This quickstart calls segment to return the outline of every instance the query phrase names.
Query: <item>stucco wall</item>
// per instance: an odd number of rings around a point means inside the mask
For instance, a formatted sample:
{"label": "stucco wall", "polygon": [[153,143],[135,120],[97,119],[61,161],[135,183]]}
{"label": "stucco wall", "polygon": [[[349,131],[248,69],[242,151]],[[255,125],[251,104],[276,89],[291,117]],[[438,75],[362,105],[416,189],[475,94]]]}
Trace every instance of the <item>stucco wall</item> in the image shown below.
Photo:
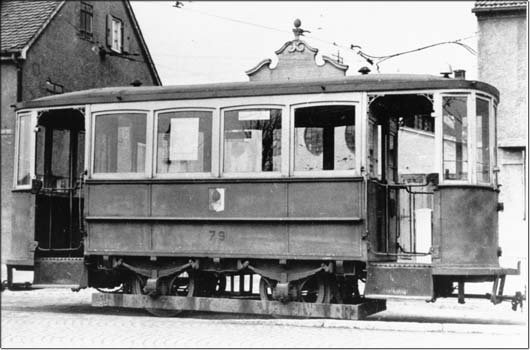
{"label": "stucco wall", "polygon": [[398,140],[398,158],[399,174],[427,174],[435,172],[435,158],[434,135],[432,132],[427,132],[405,127],[401,127],[399,131]]}
{"label": "stucco wall", "polygon": [[11,201],[11,192],[13,172],[14,140],[15,125],[14,124],[14,110],[9,106],[16,101],[17,86],[16,71],[16,66],[8,61],[3,61],[1,65],[1,162],[1,233],[1,244],[2,262],[8,254],[11,243],[11,223],[10,219],[11,211],[6,209],[10,207]]}
{"label": "stucco wall", "polygon": [[515,291],[522,289],[526,283],[528,274],[526,269],[528,256],[527,203],[527,174],[525,162],[527,138],[528,112],[527,90],[528,85],[527,19],[524,11],[519,11],[519,15],[512,13],[507,14],[497,11],[477,15],[479,29],[478,52],[478,78],[497,87],[500,92],[500,102],[497,115],[498,123],[498,166],[500,170],[498,178],[501,185],[499,199],[504,205],[504,211],[499,213],[499,244],[503,250],[503,255],[500,259],[501,266],[514,267],[518,261],[522,261],[522,277],[509,279],[505,290],[510,290],[513,283]]}
{"label": "stucco wall", "polygon": [[499,146],[522,146],[526,145],[527,133],[526,127],[528,114],[527,95],[527,60],[527,20],[524,14],[520,16],[513,16],[491,15],[478,17],[479,34],[478,47],[478,74],[479,80],[492,84],[499,89],[501,102],[498,107],[498,138]]}
{"label": "stucco wall", "polygon": [[[96,1],[90,1],[94,8],[93,23],[94,33],[92,42],[81,38],[72,24],[79,26],[80,2],[67,2],[31,48],[28,53],[23,72],[23,99],[26,100],[49,94],[46,90],[46,81],[49,77],[53,82],[64,85],[64,92],[73,91],[96,87],[129,85],[136,79],[140,80],[145,85],[154,85],[155,81],[151,75],[147,66],[137,38],[133,33],[131,21],[128,17],[123,3],[119,1],[104,2]],[[107,56],[103,59],[99,57],[97,46],[102,45],[106,47],[106,17],[108,13],[122,20],[125,28],[125,34],[133,37],[130,47],[130,52],[142,55],[130,57],[141,62],[128,60],[119,56]]]}

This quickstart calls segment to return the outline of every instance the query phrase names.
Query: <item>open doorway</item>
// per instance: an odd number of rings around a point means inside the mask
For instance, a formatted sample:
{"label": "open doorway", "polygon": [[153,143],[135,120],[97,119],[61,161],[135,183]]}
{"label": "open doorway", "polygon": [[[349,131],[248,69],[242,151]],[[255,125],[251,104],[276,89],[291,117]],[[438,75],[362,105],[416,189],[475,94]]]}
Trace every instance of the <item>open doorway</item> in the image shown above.
{"label": "open doorway", "polygon": [[[405,260],[412,260],[414,252],[426,252],[430,249],[431,239],[431,214],[433,207],[432,187],[428,182],[429,174],[435,173],[435,143],[432,95],[420,94],[393,95],[373,96],[369,107],[368,154],[368,171],[373,179],[372,186],[377,201],[373,205],[376,212],[377,236],[375,244],[380,252],[397,253]],[[414,257],[416,261],[422,260]]]}
{"label": "open doorway", "polygon": [[35,253],[37,257],[78,257],[83,255],[82,241],[83,237],[83,205],[82,183],[84,168],[85,136],[84,115],[83,111],[76,109],[61,109],[42,112],[39,116],[36,139],[36,158],[35,171],[36,177],[32,185],[32,190],[36,195],[36,218],[35,239],[38,244]]}

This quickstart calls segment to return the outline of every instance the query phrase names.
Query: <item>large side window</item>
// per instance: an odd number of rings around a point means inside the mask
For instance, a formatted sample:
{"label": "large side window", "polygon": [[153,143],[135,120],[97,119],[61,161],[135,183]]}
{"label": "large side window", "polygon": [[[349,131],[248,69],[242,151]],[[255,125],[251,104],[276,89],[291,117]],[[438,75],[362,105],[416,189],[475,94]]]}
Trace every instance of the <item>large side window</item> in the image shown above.
{"label": "large side window", "polygon": [[156,172],[161,174],[166,173],[200,173],[211,172],[212,156],[212,113],[208,111],[172,111],[158,114],[157,141],[157,155]]}
{"label": "large side window", "polygon": [[94,173],[141,173],[145,172],[146,143],[146,121],[147,115],[144,113],[118,113],[114,114],[101,114],[96,116],[95,121],[94,156]]}
{"label": "large side window", "polygon": [[16,177],[16,186],[30,185],[31,169],[31,159],[32,155],[31,148],[31,139],[32,135],[31,114],[24,114],[19,117],[18,132],[18,143],[17,147],[18,153]]}
{"label": "large side window", "polygon": [[294,171],[302,171],[343,170],[355,170],[355,106],[317,106],[296,109],[295,114],[294,147]]}
{"label": "large side window", "polygon": [[244,110],[226,111],[224,114],[224,142],[223,173],[248,173],[271,172],[279,172],[281,165],[281,109],[246,109]]}
{"label": "large side window", "polygon": [[463,96],[443,96],[443,159],[444,179],[449,180],[468,180],[468,141],[467,143],[468,133],[467,97]]}
{"label": "large side window", "polygon": [[490,117],[489,108],[490,106],[488,101],[477,97],[476,104],[476,145],[477,151],[476,155],[477,177],[479,182],[490,182],[490,123],[489,121]]}

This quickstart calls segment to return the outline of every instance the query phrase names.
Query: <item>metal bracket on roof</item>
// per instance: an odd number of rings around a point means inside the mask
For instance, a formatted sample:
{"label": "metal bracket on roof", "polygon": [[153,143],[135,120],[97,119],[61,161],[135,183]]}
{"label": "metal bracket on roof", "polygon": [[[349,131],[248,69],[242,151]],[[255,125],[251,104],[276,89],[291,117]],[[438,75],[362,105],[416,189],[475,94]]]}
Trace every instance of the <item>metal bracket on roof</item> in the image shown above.
{"label": "metal bracket on roof", "polygon": [[85,113],[85,107],[74,107],[71,109],[79,111],[80,113],[84,115]]}
{"label": "metal bracket on roof", "polygon": [[378,94],[369,94],[368,97],[368,106],[370,106],[374,100],[380,97],[384,96],[386,95]]}
{"label": "metal bracket on roof", "polygon": [[422,96],[429,100],[432,103],[430,104],[434,104],[434,99],[433,94],[417,94],[418,96]]}

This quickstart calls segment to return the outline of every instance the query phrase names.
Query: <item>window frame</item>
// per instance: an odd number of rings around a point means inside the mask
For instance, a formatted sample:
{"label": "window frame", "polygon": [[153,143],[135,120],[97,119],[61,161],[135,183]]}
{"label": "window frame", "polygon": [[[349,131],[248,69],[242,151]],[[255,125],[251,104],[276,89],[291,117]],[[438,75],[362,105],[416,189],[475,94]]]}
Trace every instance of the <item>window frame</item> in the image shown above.
{"label": "window frame", "polygon": [[[474,175],[474,159],[473,154],[474,140],[472,139],[470,130],[474,130],[474,115],[475,111],[474,104],[474,100],[470,91],[448,91],[446,92],[440,92],[438,95],[440,100],[436,101],[439,106],[435,106],[435,110],[439,110],[439,123],[435,125],[435,137],[439,136],[438,144],[440,145],[439,150],[440,163],[439,178],[440,183],[451,184],[473,184]],[[443,124],[444,120],[443,103],[443,99],[446,97],[465,97],[466,99],[467,136],[466,140],[467,152],[467,179],[445,179],[444,172],[444,135]]]}
{"label": "window frame", "polygon": [[35,156],[36,134],[34,128],[31,128],[29,135],[24,135],[30,138],[29,149],[29,157],[30,159],[29,176],[30,179],[29,184],[18,185],[18,181],[19,159],[21,130],[20,127],[21,118],[28,116],[30,117],[30,125],[36,126],[37,120],[37,113],[36,109],[31,111],[21,111],[16,114],[15,139],[15,155],[13,173],[13,190],[27,190],[31,189],[32,185],[32,181],[31,180],[35,178]]}
{"label": "window frame", "polygon": [[[123,51],[123,38],[124,24],[122,20],[121,19],[114,16],[111,16],[111,42],[110,49],[115,52],[121,54]],[[115,23],[119,23],[119,27],[120,29],[117,38],[119,42],[118,48],[115,48],[114,44],[115,40],[114,41],[115,37],[114,27]]]}
{"label": "window frame", "polygon": [[[288,140],[289,136],[288,131],[288,124],[287,109],[285,105],[277,104],[250,104],[246,105],[230,106],[221,107],[219,115],[220,117],[220,121],[218,131],[219,138],[218,147],[219,151],[218,155],[219,169],[219,176],[225,178],[279,178],[289,176],[288,171],[286,156],[288,161],[289,155],[289,145]],[[281,112],[281,145],[282,151],[280,161],[280,171],[275,171],[267,172],[263,171],[259,172],[224,172],[224,151],[225,132],[224,128],[225,114],[227,112],[246,110],[258,110],[260,109],[279,109]]]}
{"label": "window frame", "polygon": [[[215,146],[219,144],[219,116],[218,109],[209,107],[178,107],[176,108],[161,109],[153,111],[153,122],[154,124],[152,130],[153,143],[152,160],[151,164],[152,170],[152,178],[155,179],[204,179],[217,177],[219,166],[219,147]],[[160,114],[170,113],[173,112],[211,112],[211,129],[212,133],[211,138],[211,143],[212,147],[211,152],[211,168],[210,172],[160,173],[157,172],[158,151],[158,123]]]}
{"label": "window frame", "polygon": [[[94,35],[93,28],[93,22],[94,14],[93,5],[85,1],[81,1],[80,6],[80,27],[79,31],[83,39],[92,40]],[[89,30],[85,30],[87,29],[87,18],[90,18],[90,26]],[[85,20],[85,27],[83,27],[83,17]]]}
{"label": "window frame", "polygon": [[475,137],[475,143],[474,147],[475,157],[476,183],[481,184],[489,185],[494,183],[493,174],[493,161],[494,163],[493,152],[494,144],[492,143],[494,138],[492,136],[492,122],[494,122],[494,119],[492,115],[492,106],[493,102],[491,98],[481,94],[476,94],[475,99],[475,107],[479,99],[488,103],[488,129],[489,155],[489,167],[488,171],[489,177],[489,181],[482,181],[479,179],[477,159],[478,159],[478,144],[476,136],[477,128],[478,124],[476,110],[475,111],[475,131],[474,129]]}
{"label": "window frame", "polygon": [[[147,179],[152,177],[153,131],[153,113],[151,110],[141,109],[130,109],[116,110],[105,110],[92,113],[90,117],[91,123],[91,130],[90,140],[91,144],[90,149],[90,174],[92,179],[118,179],[122,180],[131,179]],[[137,172],[103,173],[95,171],[95,148],[96,126],[97,118],[103,115],[114,115],[116,114],[144,114],[146,118],[146,145],[144,171],[142,172]]]}
{"label": "window frame", "polygon": [[[436,153],[439,158],[436,162],[438,165],[438,172],[440,180],[440,184],[457,185],[468,185],[495,186],[496,181],[493,170],[496,165],[496,154],[497,150],[496,135],[496,118],[494,106],[498,103],[497,99],[493,96],[482,91],[468,90],[446,90],[439,91],[434,95],[435,100],[434,107],[435,111],[434,115],[436,119],[435,123]],[[443,151],[443,97],[462,97],[467,97],[468,136],[467,137],[468,149],[467,153],[468,159],[468,175],[466,180],[452,180],[444,178]],[[476,109],[476,100],[479,98],[489,102],[489,122],[490,166],[489,171],[491,179],[487,182],[479,181],[478,177],[476,160],[477,158],[477,149],[476,126],[477,122]]]}
{"label": "window frame", "polygon": [[[289,176],[294,178],[337,177],[354,177],[361,176],[362,156],[362,144],[364,137],[362,139],[362,113],[360,101],[354,99],[346,101],[338,101],[334,100],[330,101],[323,100],[319,101],[291,104],[289,110],[289,151]],[[355,110],[355,169],[351,170],[327,170],[305,171],[299,171],[295,170],[295,115],[296,109],[310,107],[317,107],[320,106],[353,106]]]}

